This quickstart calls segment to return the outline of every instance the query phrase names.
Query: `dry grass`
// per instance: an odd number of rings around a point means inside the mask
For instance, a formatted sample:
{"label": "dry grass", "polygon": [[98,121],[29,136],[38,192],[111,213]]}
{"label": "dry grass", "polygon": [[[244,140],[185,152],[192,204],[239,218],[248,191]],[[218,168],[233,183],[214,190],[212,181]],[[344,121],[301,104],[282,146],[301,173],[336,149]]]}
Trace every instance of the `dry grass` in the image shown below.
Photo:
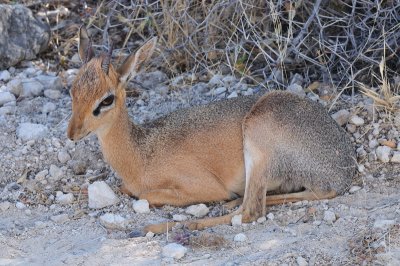
{"label": "dry grass", "polygon": [[[396,79],[400,63],[398,55],[400,34],[398,19],[400,15],[400,1],[334,0],[297,1],[269,0],[150,0],[144,1],[112,0],[110,1],[59,1],[35,8],[53,11],[64,5],[74,12],[68,16],[48,17],[53,29],[52,49],[49,53],[55,60],[54,64],[66,67],[75,66],[70,60],[76,49],[76,33],[80,24],[86,24],[95,40],[100,51],[103,45],[107,46],[107,37],[111,37],[118,48],[114,54],[116,60],[134,50],[146,40],[153,36],[159,36],[159,56],[152,64],[172,76],[185,72],[204,74],[220,72],[224,74],[232,74],[258,85],[284,89],[290,82],[295,73],[303,75],[305,87],[317,81],[322,85],[330,87],[336,94],[353,92],[364,84],[364,91],[380,105],[392,108],[397,98],[393,98],[393,83]],[[376,87],[380,80],[385,82],[381,84],[381,92],[374,92],[365,88]],[[382,63],[385,67],[382,75]]]}

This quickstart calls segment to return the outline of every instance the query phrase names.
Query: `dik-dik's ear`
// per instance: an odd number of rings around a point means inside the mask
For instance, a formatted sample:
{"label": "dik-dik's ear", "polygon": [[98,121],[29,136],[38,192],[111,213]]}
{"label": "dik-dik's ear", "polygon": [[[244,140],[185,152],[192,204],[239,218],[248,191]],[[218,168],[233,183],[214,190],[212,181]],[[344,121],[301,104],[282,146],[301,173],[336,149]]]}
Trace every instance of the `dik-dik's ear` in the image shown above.
{"label": "dik-dik's ear", "polygon": [[79,53],[80,58],[83,63],[86,63],[91,60],[90,59],[94,57],[95,54],[93,49],[91,40],[88,35],[88,33],[85,26],[83,25],[82,25],[79,30],[79,43],[78,47]]}
{"label": "dik-dik's ear", "polygon": [[119,66],[118,72],[120,76],[120,81],[124,83],[128,81],[130,77],[134,76],[140,69],[142,67],[146,60],[148,60],[152,55],[154,51],[157,41],[157,37],[155,37],[145,43],[142,47],[138,49],[136,53],[129,56],[128,57],[120,67]]}

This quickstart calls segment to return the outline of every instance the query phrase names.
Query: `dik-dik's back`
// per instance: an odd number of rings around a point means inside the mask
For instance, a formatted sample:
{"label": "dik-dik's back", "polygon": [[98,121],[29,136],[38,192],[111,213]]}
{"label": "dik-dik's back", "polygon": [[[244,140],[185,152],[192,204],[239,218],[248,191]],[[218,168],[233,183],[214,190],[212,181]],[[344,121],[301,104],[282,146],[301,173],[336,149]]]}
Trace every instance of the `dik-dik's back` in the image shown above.
{"label": "dik-dik's back", "polygon": [[[233,199],[243,197],[243,203],[239,211],[245,221],[254,220],[264,214],[266,205],[290,201],[330,198],[342,193],[349,185],[355,171],[355,158],[353,148],[347,135],[334,121],[319,104],[301,98],[286,92],[270,92],[260,98],[246,97],[222,101],[203,106],[177,111],[146,125],[135,125],[129,118],[125,105],[125,85],[130,76],[136,74],[155,49],[156,38],[148,42],[116,69],[110,64],[112,51],[99,57],[95,57],[86,31],[83,27],[80,31],[80,43],[79,52],[84,64],[79,72],[71,90],[73,114],[68,127],[69,139],[78,140],[93,132],[98,136],[104,156],[123,181],[123,190],[131,195],[148,200],[151,205],[183,205]],[[229,221],[229,215],[216,220],[211,219],[195,223],[194,229]],[[161,232],[166,230],[164,225],[150,228],[154,232]],[[265,197],[271,192],[288,194]]]}

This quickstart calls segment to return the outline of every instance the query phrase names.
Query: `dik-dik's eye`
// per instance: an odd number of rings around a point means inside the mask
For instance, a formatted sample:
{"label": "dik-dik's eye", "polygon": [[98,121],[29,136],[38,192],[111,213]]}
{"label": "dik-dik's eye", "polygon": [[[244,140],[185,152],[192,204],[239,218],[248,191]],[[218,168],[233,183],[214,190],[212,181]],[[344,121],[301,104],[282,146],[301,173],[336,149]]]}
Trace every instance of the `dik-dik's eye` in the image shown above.
{"label": "dik-dik's eye", "polygon": [[93,112],[94,117],[99,115],[101,111],[105,111],[111,109],[114,102],[115,96],[111,94],[102,100],[98,105]]}

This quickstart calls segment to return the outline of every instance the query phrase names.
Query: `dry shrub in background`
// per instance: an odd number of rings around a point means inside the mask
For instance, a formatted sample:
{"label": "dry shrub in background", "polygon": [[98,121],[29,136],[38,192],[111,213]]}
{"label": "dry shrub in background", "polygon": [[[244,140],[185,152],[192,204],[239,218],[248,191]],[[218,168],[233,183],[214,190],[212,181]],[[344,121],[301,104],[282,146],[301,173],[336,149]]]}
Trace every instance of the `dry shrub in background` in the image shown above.
{"label": "dry shrub in background", "polygon": [[[383,81],[375,77],[381,77],[380,66],[384,62],[386,82],[393,83],[397,78],[397,71],[399,67],[400,9],[400,1],[335,0],[297,1],[241,0],[114,0],[110,1],[56,1],[36,9],[47,8],[48,13],[63,6],[80,15],[52,18],[48,18],[53,28],[54,38],[51,53],[66,68],[74,65],[71,59],[76,52],[76,32],[81,23],[87,24],[99,50],[108,45],[109,37],[118,49],[114,53],[115,60],[133,51],[146,40],[153,36],[158,36],[160,52],[153,64],[171,76],[184,72],[203,74],[215,73],[232,74],[257,84],[278,88],[283,88],[288,85],[295,73],[302,74],[306,86],[316,81],[329,87],[334,93],[351,92],[359,88],[359,84],[366,84],[372,89]],[[396,84],[392,84],[391,89],[397,92]]]}

